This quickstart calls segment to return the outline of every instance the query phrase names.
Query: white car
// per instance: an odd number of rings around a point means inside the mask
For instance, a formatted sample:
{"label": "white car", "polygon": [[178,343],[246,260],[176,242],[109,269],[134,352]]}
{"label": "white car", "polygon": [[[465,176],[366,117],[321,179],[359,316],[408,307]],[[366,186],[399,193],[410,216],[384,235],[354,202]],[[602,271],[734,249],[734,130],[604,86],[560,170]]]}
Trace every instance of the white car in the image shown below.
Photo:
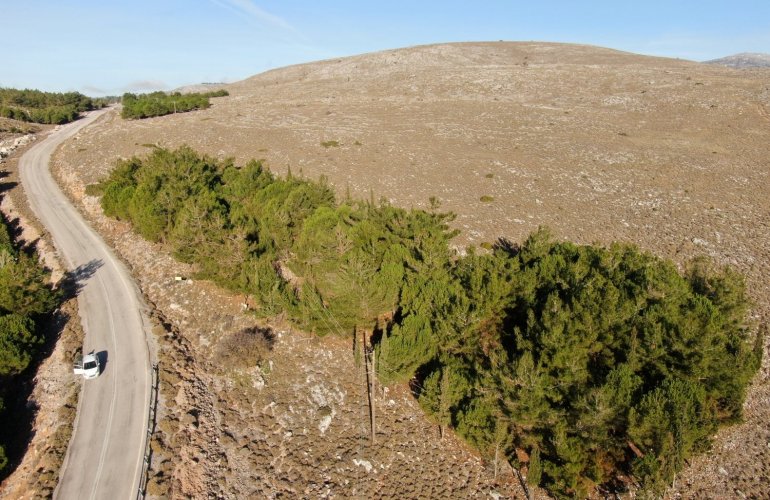
{"label": "white car", "polygon": [[75,362],[74,367],[74,374],[81,375],[86,379],[92,379],[98,377],[100,373],[100,367],[99,360],[93,350],[90,353],[83,355],[81,359]]}

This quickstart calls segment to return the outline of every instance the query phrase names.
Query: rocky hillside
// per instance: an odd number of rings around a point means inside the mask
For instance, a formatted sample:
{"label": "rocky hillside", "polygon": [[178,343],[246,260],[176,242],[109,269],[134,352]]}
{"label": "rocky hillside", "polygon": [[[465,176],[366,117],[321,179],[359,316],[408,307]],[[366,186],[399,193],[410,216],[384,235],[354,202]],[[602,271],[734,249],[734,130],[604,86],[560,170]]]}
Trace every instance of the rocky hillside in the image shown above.
{"label": "rocky hillside", "polygon": [[741,53],[713,60],[705,61],[706,64],[716,64],[738,69],[749,68],[770,68],[770,54],[758,53]]}
{"label": "rocky hillside", "polygon": [[[96,214],[95,198],[83,197],[84,186],[102,179],[119,157],[146,153],[153,144],[175,147],[184,143],[209,154],[243,160],[262,157],[275,172],[327,178],[338,191],[360,197],[386,197],[399,206],[427,208],[435,196],[443,209],[457,212],[458,246],[494,241],[501,236],[517,242],[540,225],[549,225],[558,237],[582,243],[628,241],[679,263],[704,253],[747,274],[758,324],[770,321],[770,198],[769,124],[770,95],[765,74],[576,45],[496,42],[424,46],[289,67],[267,72],[226,87],[230,94],[203,111],[128,122],[113,113],[65,145],[59,153],[59,169],[71,192]],[[324,341],[319,344],[282,332],[266,387],[258,374],[226,375],[214,370],[211,344],[244,326],[231,312],[201,315],[216,294],[204,287],[177,289],[163,281],[179,270],[161,270],[161,260],[141,283],[170,324],[167,348],[182,374],[168,377],[163,401],[168,434],[159,445],[167,461],[156,466],[158,492],[170,483],[178,494],[329,493],[344,496],[377,491],[378,471],[418,492],[439,494],[442,472],[462,463],[463,480],[447,480],[444,492],[515,491],[496,483],[488,463],[486,471],[452,443],[425,440],[426,422],[417,417],[402,388],[379,399],[385,416],[376,451],[361,444],[356,371],[347,346]],[[696,460],[679,476],[674,493],[684,496],[770,495],[770,385],[768,356],[749,394],[743,424],[721,431],[711,453]],[[130,259],[146,259],[148,248],[121,250]],[[221,481],[206,493],[203,478],[210,476]],[[338,370],[322,368],[325,358],[341,364]],[[330,426],[321,430],[317,423],[331,415]],[[334,435],[337,450],[321,445]],[[308,394],[295,399],[293,387]],[[408,410],[408,425],[397,415]],[[313,392],[320,383],[323,399]],[[270,473],[278,463],[280,475]]]}

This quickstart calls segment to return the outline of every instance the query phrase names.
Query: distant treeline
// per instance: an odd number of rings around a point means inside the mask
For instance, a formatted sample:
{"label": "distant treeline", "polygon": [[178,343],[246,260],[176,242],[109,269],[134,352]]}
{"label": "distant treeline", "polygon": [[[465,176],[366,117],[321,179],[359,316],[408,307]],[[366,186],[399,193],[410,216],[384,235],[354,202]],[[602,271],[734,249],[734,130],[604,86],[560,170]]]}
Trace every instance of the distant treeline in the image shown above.
{"label": "distant treeline", "polygon": [[22,90],[7,88],[0,88],[0,116],[26,122],[45,124],[62,124],[70,122],[79,118],[80,113],[102,107],[107,103],[104,99],[93,99],[77,92],[57,93],[26,89]]}
{"label": "distant treeline", "polygon": [[10,414],[4,409],[3,400],[13,393],[18,386],[17,378],[31,363],[45,340],[40,328],[40,322],[51,314],[59,304],[61,295],[58,291],[52,289],[49,279],[49,274],[43,267],[35,254],[29,254],[16,248],[10,237],[6,222],[3,217],[0,221],[0,477],[4,476],[3,470],[7,464],[5,449],[9,430],[17,427],[12,424],[18,422],[19,415]]}
{"label": "distant treeline", "polygon": [[147,94],[139,94],[125,93],[122,98],[123,109],[121,115],[125,119],[140,119],[182,112],[186,112],[198,109],[207,109],[210,105],[209,98],[226,96],[230,94],[225,89],[202,93],[189,93],[183,94],[179,92],[167,93],[160,91]]}
{"label": "distant treeline", "polygon": [[505,457],[528,469],[528,482],[542,485],[558,497],[584,497],[598,488],[623,490],[631,476],[649,493],[659,494],[690,457],[707,449],[717,427],[740,420],[746,387],[760,365],[762,338],[746,321],[748,306],[743,277],[704,259],[695,259],[681,275],[673,264],[624,243],[605,248],[554,241],[545,228],[533,233],[520,247],[501,239],[490,252],[456,256],[449,247],[451,214],[399,209],[384,202],[338,201],[324,181],[314,182],[293,177],[277,178],[255,160],[241,167],[201,155],[185,147],[174,151],[158,148],[146,158],[122,160],[100,188],[105,214],[133,222],[135,230],[149,240],[163,243],[182,261],[195,264],[200,276],[256,298],[259,315],[284,314],[297,325],[320,334],[351,335],[354,330],[365,331],[376,348],[378,376],[383,383],[409,382],[422,406],[442,430],[452,428],[487,458]]}

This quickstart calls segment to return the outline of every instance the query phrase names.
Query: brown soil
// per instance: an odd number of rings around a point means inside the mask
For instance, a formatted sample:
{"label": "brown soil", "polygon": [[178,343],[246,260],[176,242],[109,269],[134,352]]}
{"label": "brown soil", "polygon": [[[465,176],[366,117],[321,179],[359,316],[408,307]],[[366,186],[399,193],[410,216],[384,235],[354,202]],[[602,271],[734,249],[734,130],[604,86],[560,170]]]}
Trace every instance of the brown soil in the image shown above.
{"label": "brown soil", "polygon": [[[376,445],[368,444],[363,385],[348,342],[337,339],[314,339],[274,324],[279,339],[263,370],[230,370],[213,364],[215,345],[222,338],[254,323],[239,311],[241,301],[203,282],[175,282],[173,276],[191,274],[162,250],[132,236],[126,226],[102,218],[96,198],[84,197],[84,186],[104,178],[119,157],[145,154],[153,143],[174,147],[185,143],[217,157],[264,158],[273,171],[327,177],[338,190],[362,197],[385,197],[400,206],[426,208],[430,196],[439,197],[443,209],[457,212],[458,247],[505,237],[518,242],[539,225],[548,225],[558,237],[582,243],[628,241],[678,263],[703,253],[746,274],[758,323],[770,320],[770,188],[767,146],[770,140],[768,71],[746,71],[571,45],[512,43],[476,43],[413,48],[291,67],[268,72],[229,86],[230,97],[214,99],[209,110],[138,121],[123,121],[114,112],[64,145],[57,156],[58,174],[70,192],[132,267],[145,293],[168,324],[161,342],[162,415],[154,444],[151,492],[176,496],[345,496],[460,497],[498,492],[509,496],[522,495],[509,470],[495,487],[492,469],[451,437],[441,441],[402,386],[377,395],[378,429]],[[770,485],[770,359],[768,355],[747,397],[744,423],[719,432],[711,453],[698,458],[678,477],[670,497],[768,497]]]}

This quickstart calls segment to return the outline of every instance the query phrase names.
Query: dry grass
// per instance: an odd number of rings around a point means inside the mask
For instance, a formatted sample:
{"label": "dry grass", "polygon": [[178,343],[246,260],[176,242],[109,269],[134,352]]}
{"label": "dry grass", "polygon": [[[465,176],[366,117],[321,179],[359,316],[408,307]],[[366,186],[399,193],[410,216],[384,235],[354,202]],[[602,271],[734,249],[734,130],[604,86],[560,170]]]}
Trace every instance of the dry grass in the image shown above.
{"label": "dry grass", "polygon": [[233,369],[245,369],[262,365],[273,346],[275,339],[272,331],[266,328],[251,326],[226,335],[217,343],[213,362],[227,372]]}
{"label": "dry grass", "polygon": [[38,125],[34,125],[20,121],[2,117],[0,117],[0,140],[2,140],[22,135],[36,133],[40,131],[42,127]]}

